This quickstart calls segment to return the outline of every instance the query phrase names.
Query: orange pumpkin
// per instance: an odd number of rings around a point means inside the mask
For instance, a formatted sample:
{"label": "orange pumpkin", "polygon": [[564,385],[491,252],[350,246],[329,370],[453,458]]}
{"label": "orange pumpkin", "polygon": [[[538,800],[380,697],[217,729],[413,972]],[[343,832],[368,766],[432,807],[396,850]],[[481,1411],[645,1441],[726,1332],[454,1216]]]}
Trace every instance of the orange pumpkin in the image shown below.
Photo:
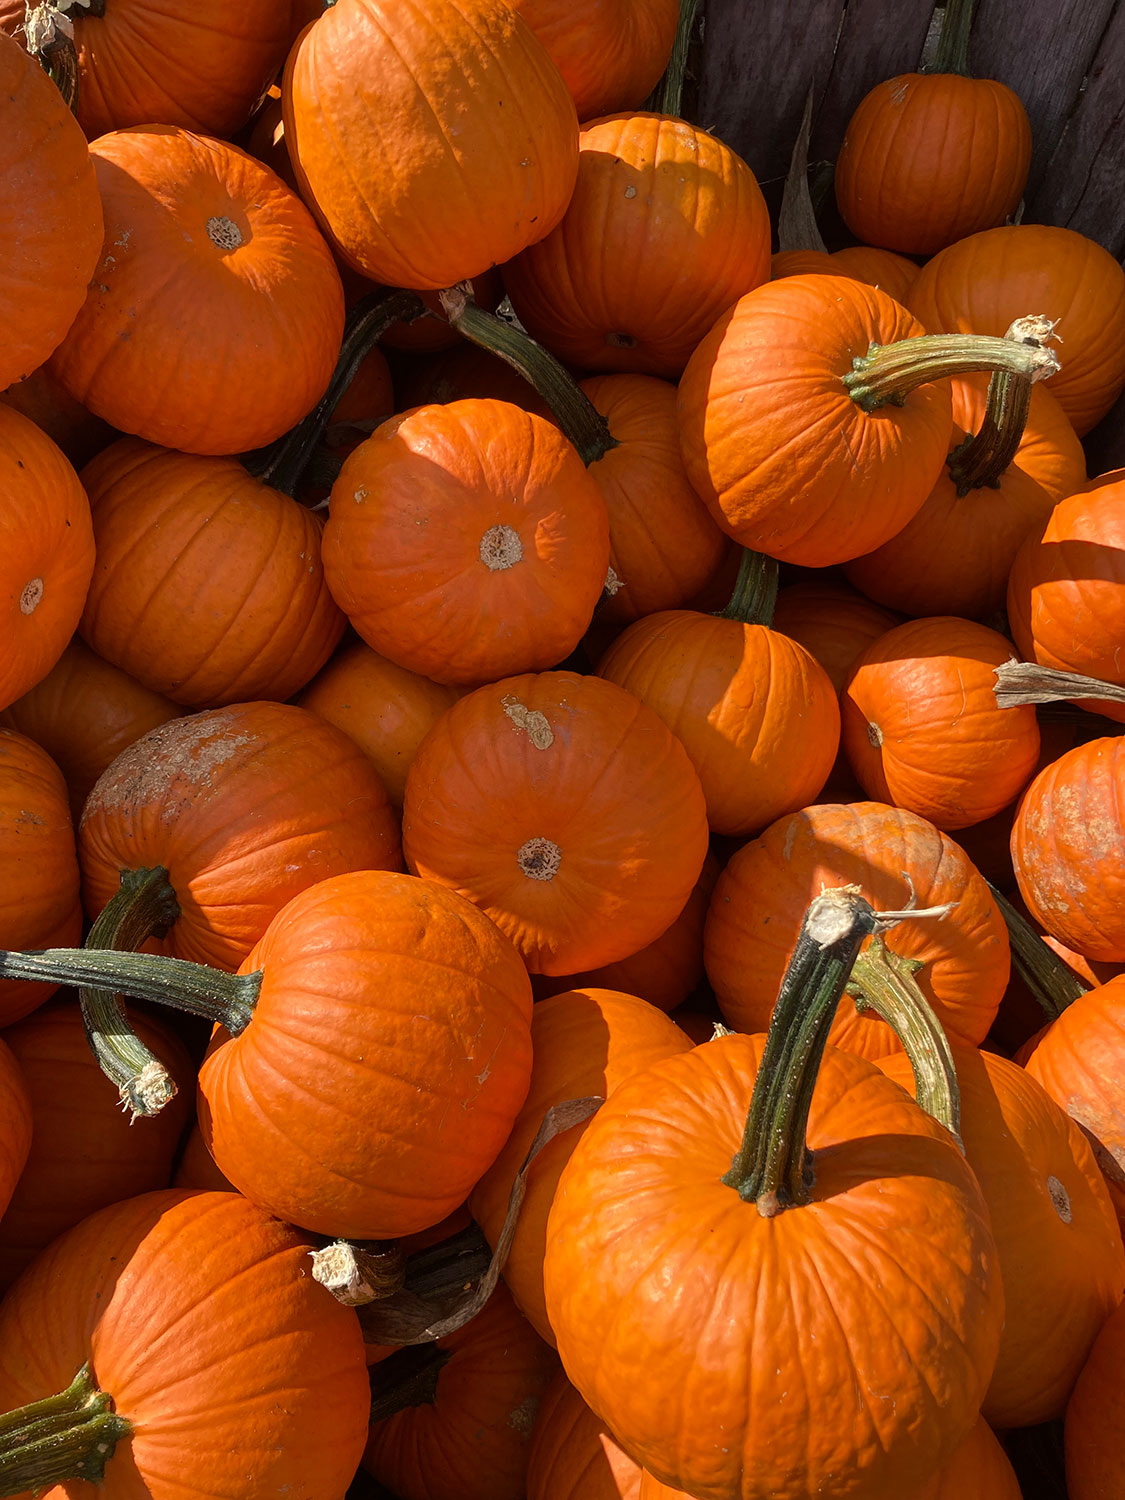
{"label": "orange pumpkin", "polygon": [[865,649],[900,622],[898,617],[843,584],[813,580],[800,581],[778,591],[772,627],[802,645],[824,669],[838,695],[843,691],[855,661]]}
{"label": "orange pumpkin", "polygon": [[0,1040],[0,1155],[0,1217],[4,1214],[25,1165],[31,1144],[33,1124],[31,1098],[23,1071],[9,1046]]}
{"label": "orange pumpkin", "polygon": [[891,251],[865,245],[856,245],[832,252],[814,249],[783,249],[773,255],[771,263],[771,280],[777,280],[791,275],[812,274],[844,275],[879,288],[904,305],[919,269],[916,263]]}
{"label": "orange pumpkin", "polygon": [[228,1179],[220,1172],[208,1150],[201,1130],[196,1123],[189,1133],[172,1183],[174,1187],[211,1191],[236,1191]]}
{"label": "orange pumpkin", "polygon": [[1070,1500],[1111,1500],[1125,1484],[1125,1308],[1121,1306],[1105,1324],[1076,1385],[1065,1416],[1066,1485]]}
{"label": "orange pumpkin", "polygon": [[533,1435],[527,1470],[527,1500],[639,1500],[642,1475],[639,1466],[623,1452],[603,1422],[595,1415],[561,1372],[544,1393]]}

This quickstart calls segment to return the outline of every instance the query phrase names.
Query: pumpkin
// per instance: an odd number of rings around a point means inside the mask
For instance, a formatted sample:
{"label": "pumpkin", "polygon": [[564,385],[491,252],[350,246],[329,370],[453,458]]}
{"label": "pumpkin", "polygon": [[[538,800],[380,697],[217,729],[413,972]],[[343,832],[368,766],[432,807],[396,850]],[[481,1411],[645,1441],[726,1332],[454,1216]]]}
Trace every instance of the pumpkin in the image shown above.
{"label": "pumpkin", "polygon": [[[287,6],[272,0],[250,0],[233,9],[223,0],[95,0],[81,8],[54,1],[50,8],[68,11],[78,58],[78,121],[89,140],[125,126],[164,123],[219,136],[232,136],[246,121],[282,61],[288,41]],[[24,21],[24,0],[0,0],[0,27],[10,32]]]}
{"label": "pumpkin", "polygon": [[771,262],[771,280],[779,280],[791,275],[814,274],[844,275],[879,288],[904,305],[919,269],[914,262],[891,251],[859,244],[832,253],[815,249],[785,249],[774,253]]}
{"label": "pumpkin", "polygon": [[919,1500],[962,1500],[967,1495],[973,1496],[973,1500],[1022,1500],[1023,1493],[1011,1464],[1002,1446],[985,1420],[980,1418],[967,1437],[928,1488],[922,1491]]}
{"label": "pumpkin", "polygon": [[142,686],[121,669],[101,659],[75,635],[49,674],[0,714],[0,723],[30,738],[50,755],[65,776],[73,819],[77,825],[86,800],[96,781],[120,752],[150,730],[181,714],[180,707],[161,695]]}
{"label": "pumpkin", "polygon": [[779,590],[773,614],[773,628],[801,644],[824,669],[838,695],[843,690],[855,659],[871,644],[899,622],[897,615],[873,603],[845,584],[812,579],[799,581]]}
{"label": "pumpkin", "polygon": [[559,227],[504,268],[505,287],[527,330],[563,361],[587,370],[632,372],[676,378],[701,339],[724,308],[769,277],[770,232],[768,211],[754,175],[740,157],[707,132],[666,114],[615,114],[582,130],[577,185]]}
{"label": "pumpkin", "polygon": [[[997,1361],[982,1408],[986,1420],[1001,1428],[1026,1426],[1062,1417],[1072,1388],[1100,1328],[1119,1303],[1125,1283],[1125,1248],[1106,1186],[1081,1129],[1018,1064],[955,1042],[953,1046],[961,1104],[961,1138],[987,1204],[1004,1287],[1005,1321]],[[879,1060],[881,1070],[912,1093],[913,1079],[905,1053]]]}
{"label": "pumpkin", "polygon": [[234,1187],[219,1170],[211,1157],[198,1124],[192,1127],[188,1135],[172,1183],[174,1187],[211,1191],[235,1191]]}
{"label": "pumpkin", "polygon": [[[1125,687],[1125,666],[1121,660],[1121,643],[1125,629],[1125,479],[1084,492],[1078,487],[1055,505],[1040,533],[1029,535],[1015,558],[1007,586],[1008,615],[1014,639],[1025,659],[1048,667],[1081,674]],[[1084,705],[1109,718],[1125,722],[1125,707],[1107,699]]]}
{"label": "pumpkin", "polygon": [[1034,707],[1001,708],[996,704],[994,669],[1013,656],[1007,639],[987,627],[949,615],[902,623],[877,640],[856,661],[842,699],[842,742],[850,763],[869,798],[909,808],[947,831],[968,827],[1002,810],[1021,792],[1036,768],[1041,743]]}
{"label": "pumpkin", "polygon": [[29,419],[56,443],[71,464],[78,468],[109,443],[116,434],[108,425],[91,414],[65,391],[46,364],[40,366],[29,375],[0,392],[0,403],[10,407]]}
{"label": "pumpkin", "polygon": [[954,346],[925,342],[923,325],[881,291],[845,277],[802,274],[756,288],[730,307],[696,348],[679,383],[680,439],[688,477],[722,528],[742,544],[784,561],[821,568],[869,552],[898,532],[921,507],[946,458],[952,424],[950,391],[933,381],[993,364],[1030,373],[1055,366],[1052,353],[999,340]]}
{"label": "pumpkin", "polygon": [[229,707],[171,721],[144,736],[119,755],[97,783],[87,803],[79,832],[86,908],[94,916],[116,895],[124,872],[163,868],[179,909],[164,944],[170,954],[231,969],[240,964],[276,914],[298,891],[348,869],[400,868],[397,823],[379,779],[360,749],[342,732],[311,713],[287,704],[261,703]]}
{"label": "pumpkin", "polygon": [[[446,319],[439,292],[429,291],[421,294],[421,302],[432,316],[420,316],[409,322],[400,321],[391,325],[380,340],[384,347],[418,355],[459,347],[462,338]],[[493,312],[505,295],[499,271],[493,267],[471,280],[473,301]]]}
{"label": "pumpkin", "polygon": [[405,669],[444,682],[471,684],[556,665],[574,649],[587,626],[606,579],[610,537],[605,502],[574,449],[554,424],[501,401],[469,400],[419,409],[389,420],[347,459],[333,488],[323,550],[325,573],[331,592],[361,637],[375,650]]}
{"label": "pumpkin", "polygon": [[[42,947],[78,941],[82,927],[77,857],[65,783],[56,765],[43,750],[19,733],[0,729],[0,865],[5,877],[0,893],[0,944],[16,947]],[[20,1019],[49,998],[50,990],[4,979],[0,984],[0,1027]]]}
{"label": "pumpkin", "polygon": [[88,1044],[79,1007],[70,999],[53,1001],[4,1031],[5,1039],[21,1067],[29,1089],[34,1128],[30,1156],[0,1223],[0,1288],[6,1289],[26,1266],[60,1234],[102,1207],[169,1185],[174,1155],[191,1110],[192,1061],[171,1031],[145,1015],[132,1012],[132,1025],[185,1087],[159,1115],[135,1130],[105,1081]]}
{"label": "pumpkin", "polygon": [[1125,1485],[1125,1393],[1122,1376],[1125,1369],[1125,1307],[1119,1307],[1102,1329],[1076,1385],[1065,1415],[1066,1486],[1071,1500],[1108,1500]]}
{"label": "pumpkin", "polygon": [[31,1143],[33,1123],[31,1098],[24,1073],[10,1047],[0,1039],[0,1220],[6,1211],[27,1159]]}
{"label": "pumpkin", "polygon": [[541,1398],[558,1367],[554,1355],[524,1320],[501,1283],[480,1312],[464,1326],[432,1343],[411,1346],[380,1362],[372,1373],[372,1420],[362,1467],[403,1500],[523,1500],[529,1448]]}
{"label": "pumpkin", "polygon": [[[102,235],[102,208],[86,140],[54,84],[16,42],[0,35],[0,137],[3,141],[1,216],[5,226],[3,268],[0,274],[0,316],[6,333],[0,361],[0,390],[33,373],[59,345],[82,305],[98,259]],[[19,17],[22,22],[25,5],[19,0]]]}
{"label": "pumpkin", "polygon": [[539,1415],[533,1432],[527,1471],[527,1500],[639,1500],[641,1472],[561,1372],[551,1383],[541,1401]]}
{"label": "pumpkin", "polygon": [[401,811],[407,772],[417,748],[433,724],[460,696],[458,688],[433,682],[382,657],[362,642],[355,642],[338,653],[309,684],[297,700],[300,706],[320,716],[347,734],[371,760],[395,808]]}
{"label": "pumpkin", "polygon": [[[0,1313],[0,1399],[7,1439],[0,1463],[0,1487],[15,1479],[51,1500],[74,1492],[76,1479],[93,1479],[107,1500],[144,1493],[156,1500],[173,1500],[188,1473],[196,1494],[209,1500],[258,1500],[297,1493],[311,1500],[338,1500],[358,1466],[366,1430],[368,1395],[362,1341],[354,1314],[334,1301],[307,1273],[308,1240],[236,1195],[163,1190],[101,1209],[52,1244],[8,1293]],[[55,1397],[48,1417],[16,1410]]]}
{"label": "pumpkin", "polygon": [[[854,894],[827,892],[813,904],[769,1039],[729,1035],[652,1066],[621,1084],[592,1120],[562,1174],[550,1216],[544,1277],[547,1308],[567,1376],[633,1459],[665,1483],[703,1500],[809,1500],[818,1495],[887,1500],[918,1492],[973,1427],[998,1348],[1004,1306],[986,1208],[970,1169],[949,1134],[867,1061],[823,1045],[830,1017],[863,934],[875,926]],[[662,1371],[656,1386],[637,1378],[645,1368]]]}
{"label": "pumpkin", "polygon": [[271,442],[303,417],[323,393],[333,371],[343,330],[343,293],[331,256],[302,202],[265,168],[232,145],[169,126],[142,126],[102,135],[91,150],[106,221],[102,260],[85,303],[52,360],[52,371],[75,399],[120,430],[172,448],[207,454],[234,454]]}
{"label": "pumpkin", "polygon": [[94,459],[81,476],[91,500],[97,559],[79,630],[89,647],[146,687],[188,707],[214,707],[263,699],[287,700],[328,660],[346,625],[328,590],[320,558],[320,520],[290,497],[250,476],[236,459],[183,454],[124,437]]}
{"label": "pumpkin", "polygon": [[[609,990],[573,988],[536,1003],[532,1015],[533,1064],[529,1091],[509,1137],[496,1160],[475,1187],[469,1199],[470,1210],[495,1250],[503,1227],[513,1185],[547,1110],[572,1098],[609,1097],[624,1080],[654,1063],[690,1049],[692,1042],[666,1015],[634,996]],[[562,1132],[542,1148],[526,1173],[526,1192],[502,1275],[518,1306],[541,1338],[552,1345],[556,1342],[544,1307],[542,1279],[548,1216],[561,1172],[589,1122]]]}
{"label": "pumpkin", "polygon": [[664,932],[683,908],[700,872],[707,848],[706,808],[698,777],[683,747],[654,712],[626,691],[602,679],[559,671],[509,678],[470,693],[446,712],[423,741],[407,775],[403,827],[404,852],[410,868],[473,899],[517,946],[532,973],[571,974],[625,957]]}
{"label": "pumpkin", "polygon": [[571,195],[577,169],[577,116],[564,82],[539,41],[503,0],[437,0],[421,14],[392,0],[340,0],[303,33],[287,59],[283,89],[285,136],[301,191],[350,265],[375,281],[422,290],[444,288],[503,262],[556,226]]}
{"label": "pumpkin", "polygon": [[628,690],[655,711],[686,748],[705,791],[709,826],[718,834],[737,835],[756,832],[780,816],[808,804],[822,790],[839,748],[839,710],[833,686],[826,673],[804,648],[767,625],[752,593],[752,570],[761,563],[750,557],[728,609],[716,617],[685,611],[664,611],[633,623],[617,638],[599,664],[598,674]]}
{"label": "pumpkin", "polygon": [[[909,969],[950,1035],[978,1045],[986,1036],[1008,982],[1011,958],[1004,920],[985,883],[958,845],[917,814],[876,803],[814,806],[779,820],[732,856],[715,887],[705,929],[705,963],[727,1024],[749,1033],[765,1030],[806,905],[822,888],[855,885],[877,906],[903,908],[914,895],[920,908],[954,902],[954,909],[942,918],[900,922],[885,938],[891,961]],[[841,1004],[833,1024],[832,1044],[874,1059],[900,1049],[887,1025],[868,1010]]]}
{"label": "pumpkin", "polygon": [[1033,920],[1090,961],[1125,962],[1125,833],[1119,812],[1125,792],[1125,741],[1115,737],[1092,740],[1067,752],[1040,772],[1023,795],[1012,831],[1012,860],[1019,889]]}
{"label": "pumpkin", "polygon": [[0,403],[0,549],[4,627],[0,641],[0,704],[5,708],[43,679],[62,655],[81,614],[94,563],[94,545],[88,499],[72,467],[55,444],[28,419]]}
{"label": "pumpkin", "polygon": [[908,297],[909,310],[933,333],[969,332],[1001,335],[1013,320],[1031,313],[1042,314],[1056,323],[1061,365],[1050,389],[1081,437],[1109,410],[1125,383],[1125,271],[1098,243],[1064,227],[1024,224],[990,229],[970,236],[937,253],[922,269]]}

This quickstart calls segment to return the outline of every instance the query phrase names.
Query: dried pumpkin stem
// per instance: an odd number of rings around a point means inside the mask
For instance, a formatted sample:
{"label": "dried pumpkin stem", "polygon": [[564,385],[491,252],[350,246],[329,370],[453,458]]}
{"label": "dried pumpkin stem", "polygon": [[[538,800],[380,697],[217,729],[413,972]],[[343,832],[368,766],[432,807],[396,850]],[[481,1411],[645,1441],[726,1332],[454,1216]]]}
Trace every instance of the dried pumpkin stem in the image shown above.
{"label": "dried pumpkin stem", "polygon": [[[135,1034],[118,996],[112,991],[81,986],[79,992],[84,1027],[88,1043],[103,1073],[113,1082],[132,1117],[156,1115],[175,1095],[177,1086],[162,1063]],[[180,915],[180,908],[165,868],[123,870],[118,890],[92,925],[84,945],[86,949],[135,951],[150,937],[164,934]]]}
{"label": "dried pumpkin stem", "polygon": [[972,18],[973,0],[946,0],[943,13],[941,29],[933,63],[926,71],[937,73],[953,73],[967,78],[972,76],[969,70],[969,37]]}
{"label": "dried pumpkin stem", "polygon": [[827,247],[819,231],[808,180],[808,160],[813,108],[813,91],[810,87],[806,100],[800,128],[792,153],[778,220],[778,241],[780,251],[808,250],[826,253]]}
{"label": "dried pumpkin stem", "polygon": [[37,59],[43,69],[55,84],[69,110],[77,114],[79,82],[78,58],[74,42],[72,19],[59,12],[66,8],[51,0],[38,3],[28,0],[23,27],[27,52]]}
{"label": "dried pumpkin stem", "polygon": [[[1032,381],[1007,370],[992,372],[985,412],[979,431],[968,437],[948,457],[948,469],[959,497],[964,497],[970,490],[983,487],[998,487],[1002,476],[1015,458],[1022,441],[1031,402]],[[1043,316],[1017,319],[1004,335],[1006,339],[1030,345],[1044,345],[1054,336],[1055,322]]]}
{"label": "dried pumpkin stem", "polygon": [[451,325],[465,338],[503,359],[530,383],[549,405],[566,437],[571,441],[587,467],[617,445],[606,422],[559,361],[525,332],[482,308],[475,301],[466,282],[440,292],[441,304]]}
{"label": "dried pumpkin stem", "polygon": [[768,627],[772,624],[778,589],[778,565],[775,559],[744,548],[731,598],[725,608],[719,612],[719,617]]}
{"label": "dried pumpkin stem", "polygon": [[441,1370],[451,1357],[451,1351],[440,1348],[435,1342],[404,1347],[370,1368],[371,1397],[370,1420],[373,1425],[409,1408],[434,1403]]}
{"label": "dried pumpkin stem", "polygon": [[902,405],[907,395],[922,384],[979,371],[1008,371],[1033,383],[1058,371],[1058,356],[1048,347],[977,334],[928,334],[887,345],[871,345],[866,355],[856,357],[842,380],[852,399],[868,414],[887,404]]}
{"label": "dried pumpkin stem", "polygon": [[998,706],[1005,707],[1093,699],[1125,704],[1125,687],[1081,674],[1061,671],[1032,663],[1011,660],[995,668],[996,685],[994,691]]}
{"label": "dried pumpkin stem", "polygon": [[1060,957],[1041,937],[1003,894],[990,884],[990,891],[1004,918],[1008,930],[1013,962],[1018,973],[1049,1021],[1057,1019],[1070,1004],[1087,992],[1088,988]]}
{"label": "dried pumpkin stem", "polygon": [[360,1307],[400,1291],[405,1283],[406,1255],[398,1241],[373,1242],[367,1245],[345,1240],[336,1240],[321,1249],[311,1252],[313,1279],[330,1291],[337,1300],[347,1306]]}
{"label": "dried pumpkin stem", "polygon": [[86,1364],[65,1391],[0,1415],[0,1496],[15,1496],[78,1479],[99,1483],[119,1441],[133,1431],[130,1422],[113,1411],[111,1398],[98,1389]]}
{"label": "dried pumpkin stem", "polygon": [[261,984],[261,972],[234,976],[209,966],[164,956],[114,951],[58,948],[27,952],[0,951],[0,977],[48,981],[114,991],[186,1011],[225,1027],[233,1037],[245,1029],[251,1020]]}

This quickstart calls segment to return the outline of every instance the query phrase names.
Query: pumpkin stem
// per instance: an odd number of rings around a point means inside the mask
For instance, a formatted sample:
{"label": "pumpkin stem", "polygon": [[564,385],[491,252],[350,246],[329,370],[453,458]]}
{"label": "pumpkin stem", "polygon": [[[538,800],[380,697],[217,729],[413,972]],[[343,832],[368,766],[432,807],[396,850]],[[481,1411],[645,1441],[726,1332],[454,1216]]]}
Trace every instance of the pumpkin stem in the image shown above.
{"label": "pumpkin stem", "polygon": [[27,0],[24,24],[25,43],[27,52],[37,59],[43,69],[55,84],[71,113],[77,114],[79,80],[78,61],[73,34],[73,21],[61,12],[55,0],[43,0],[42,4]]}
{"label": "pumpkin stem", "polygon": [[907,395],[922,384],[983,370],[1006,370],[1033,383],[1054,374],[1059,368],[1058,356],[1046,346],[975,334],[939,334],[904,339],[889,345],[872,344],[866,355],[856,357],[842,379],[850,397],[868,414],[887,404],[903,405]]}
{"label": "pumpkin stem", "polygon": [[1088,991],[1088,987],[1041,937],[1000,891],[990,884],[990,891],[1004,918],[1008,930],[1013,962],[1019,975],[1049,1021],[1057,1019],[1069,1005]]}
{"label": "pumpkin stem", "polygon": [[[84,1028],[89,1045],[103,1073],[114,1083],[131,1118],[156,1115],[176,1094],[176,1084],[158,1058],[137,1037],[117,996],[111,991],[82,986],[79,991]],[[135,951],[151,936],[163,936],[181,913],[165,868],[122,870],[119,888],[93,924],[84,945],[86,949]]]}
{"label": "pumpkin stem", "polygon": [[767,555],[744,548],[730,601],[718,615],[722,618],[769,627],[772,623],[778,588],[778,563]]}
{"label": "pumpkin stem", "polygon": [[372,1242],[367,1245],[337,1239],[320,1250],[311,1251],[313,1279],[330,1291],[337,1300],[347,1306],[360,1307],[401,1290],[405,1281],[406,1257],[399,1241]]}
{"label": "pumpkin stem", "polygon": [[[964,497],[972,489],[999,486],[1001,478],[1014,459],[1021,444],[1030,407],[1032,381],[1006,370],[993,372],[989,386],[985,413],[979,432],[968,437],[948,457],[949,472],[959,497]],[[1031,345],[1043,345],[1054,336],[1055,322],[1043,316],[1017,319],[1005,334],[1004,338]]]}
{"label": "pumpkin stem", "polygon": [[680,0],[678,23],[668,64],[662,79],[654,91],[654,112],[681,118],[683,91],[689,52],[692,40],[699,0]]}
{"label": "pumpkin stem", "polygon": [[251,1020],[262,982],[261,971],[236,976],[206,965],[160,955],[93,949],[56,948],[25,952],[0,951],[0,977],[36,980],[113,990],[199,1015],[214,1024],[223,1025],[232,1037],[241,1033]]}
{"label": "pumpkin stem", "polygon": [[967,78],[972,76],[969,70],[969,37],[972,18],[973,0],[945,0],[940,34],[932,64],[924,71],[936,73],[953,73]]}
{"label": "pumpkin stem", "polygon": [[440,301],[451,325],[464,337],[503,359],[528,381],[549,405],[565,435],[577,450],[584,464],[591,465],[617,444],[603,418],[558,360],[524,331],[480,307],[472,296],[468,282],[440,291]]}
{"label": "pumpkin stem", "polygon": [[1125,704],[1125,687],[1099,679],[1046,667],[1033,663],[1010,660],[995,668],[996,685],[994,691],[999,707],[1012,707],[1030,704],[1043,704],[1061,701],[1093,699]]}
{"label": "pumpkin stem", "polygon": [[909,1058],[914,1072],[916,1099],[921,1108],[946,1127],[960,1144],[960,1097],[953,1057],[945,1031],[913,976],[919,965],[888,950],[882,938],[877,936],[855,962],[847,993],[854,993],[894,1030]]}
{"label": "pumpkin stem", "polygon": [[348,312],[340,355],[328,388],[312,411],[286,434],[265,449],[243,456],[242,461],[250,473],[292,498],[338,403],[366,356],[384,333],[397,321],[411,322],[425,311],[424,305],[415,291],[373,292],[362,299]]}
{"label": "pumpkin stem", "polygon": [[409,1408],[434,1403],[441,1370],[451,1357],[451,1351],[440,1348],[435,1342],[404,1347],[370,1368],[371,1397],[370,1420],[373,1425]]}
{"label": "pumpkin stem", "polygon": [[112,1410],[112,1399],[96,1387],[88,1364],[83,1366],[67,1390],[0,1415],[0,1496],[17,1496],[76,1479],[100,1483],[118,1442],[132,1432],[131,1424]]}
{"label": "pumpkin stem", "polygon": [[806,98],[800,129],[793,149],[778,219],[778,242],[780,251],[807,250],[827,253],[827,247],[819,231],[809,185],[808,173],[809,167],[808,158],[813,108],[813,91],[811,87]]}

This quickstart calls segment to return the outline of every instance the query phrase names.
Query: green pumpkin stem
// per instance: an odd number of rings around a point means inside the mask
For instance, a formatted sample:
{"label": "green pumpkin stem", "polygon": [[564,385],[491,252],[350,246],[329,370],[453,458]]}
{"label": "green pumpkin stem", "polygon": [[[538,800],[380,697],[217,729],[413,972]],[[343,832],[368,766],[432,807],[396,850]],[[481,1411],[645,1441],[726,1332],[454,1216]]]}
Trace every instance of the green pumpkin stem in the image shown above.
{"label": "green pumpkin stem", "polygon": [[412,321],[426,310],[416,292],[396,290],[389,293],[381,290],[362,298],[348,313],[341,350],[334,373],[326,391],[312,411],[291,430],[265,449],[243,456],[243,462],[249,471],[268,485],[290,496],[294,494],[337,405],[370,350],[394,323]]}
{"label": "green pumpkin stem", "polygon": [[[103,1073],[113,1082],[132,1118],[156,1115],[176,1094],[176,1085],[161,1062],[137,1037],[115,992],[81,985],[79,992],[83,1022],[89,1045]],[[136,951],[151,936],[163,936],[180,914],[180,908],[165,868],[123,870],[119,888],[92,925],[84,946],[87,950]]]}
{"label": "green pumpkin stem", "polygon": [[131,1423],[113,1411],[111,1398],[95,1386],[89,1366],[85,1364],[67,1390],[0,1415],[0,1496],[12,1497],[78,1479],[100,1484],[118,1442],[132,1433]]}
{"label": "green pumpkin stem", "polygon": [[967,78],[972,76],[969,69],[969,38],[972,19],[973,0],[945,0],[940,33],[932,65],[924,71],[934,73],[953,73]]}
{"label": "green pumpkin stem", "polygon": [[881,937],[876,936],[854,965],[848,990],[893,1028],[909,1058],[914,1072],[916,1099],[920,1107],[946,1127],[960,1144],[960,1096],[953,1056],[945,1031],[913,976],[920,964],[889,951]]}
{"label": "green pumpkin stem", "polygon": [[776,559],[744,548],[740,562],[739,570],[729,602],[719,613],[719,617],[769,627],[772,623],[778,589],[778,565]]}
{"label": "green pumpkin stem", "polygon": [[532,385],[552,410],[564,434],[574,446],[587,467],[618,444],[610,432],[607,423],[558,360],[525,332],[479,306],[474,300],[468,282],[441,291],[440,300],[451,325],[465,338],[503,359]]}
{"label": "green pumpkin stem", "polygon": [[694,32],[699,0],[680,0],[678,23],[667,68],[654,93],[654,108],[656,112],[681,118],[685,77],[687,72],[688,58]]}
{"label": "green pumpkin stem", "polygon": [[371,1397],[370,1420],[372,1424],[385,1420],[399,1412],[410,1408],[434,1403],[441,1370],[452,1356],[451,1351],[442,1348],[436,1343],[423,1343],[404,1347],[370,1368]]}
{"label": "green pumpkin stem", "polygon": [[841,377],[850,397],[868,414],[887,404],[902,405],[907,395],[922,384],[979,371],[1008,371],[1033,383],[1058,371],[1059,361],[1054,351],[1039,344],[1026,344],[1009,339],[973,334],[928,334],[885,345],[872,344],[866,355],[855,357],[851,370]]}
{"label": "green pumpkin stem", "polygon": [[990,884],[990,891],[1004,918],[1008,931],[1014,966],[1049,1022],[1057,1019],[1068,1006],[1088,991],[1088,987],[1040,936],[1000,891]]}
{"label": "green pumpkin stem", "polygon": [[1074,700],[1101,700],[1125,705],[1125,686],[1086,676],[1050,668],[1034,663],[1011,660],[995,668],[996,685],[994,691],[998,707],[1011,707],[1033,704],[1045,704]]}
{"label": "green pumpkin stem", "polygon": [[809,164],[808,160],[813,108],[813,91],[810,87],[806,100],[799,132],[794,145],[778,218],[778,242],[780,251],[804,250],[827,253],[827,247],[819,230],[809,184]]}
{"label": "green pumpkin stem", "polygon": [[[968,437],[948,457],[948,469],[959,497],[964,497],[973,489],[998,486],[1003,475],[1015,458],[1021,444],[1031,403],[1032,381],[1005,369],[993,372],[989,386],[985,413],[979,432]],[[1043,345],[1054,336],[1055,323],[1044,316],[1016,319],[1005,335],[1006,339],[1032,345]]]}

